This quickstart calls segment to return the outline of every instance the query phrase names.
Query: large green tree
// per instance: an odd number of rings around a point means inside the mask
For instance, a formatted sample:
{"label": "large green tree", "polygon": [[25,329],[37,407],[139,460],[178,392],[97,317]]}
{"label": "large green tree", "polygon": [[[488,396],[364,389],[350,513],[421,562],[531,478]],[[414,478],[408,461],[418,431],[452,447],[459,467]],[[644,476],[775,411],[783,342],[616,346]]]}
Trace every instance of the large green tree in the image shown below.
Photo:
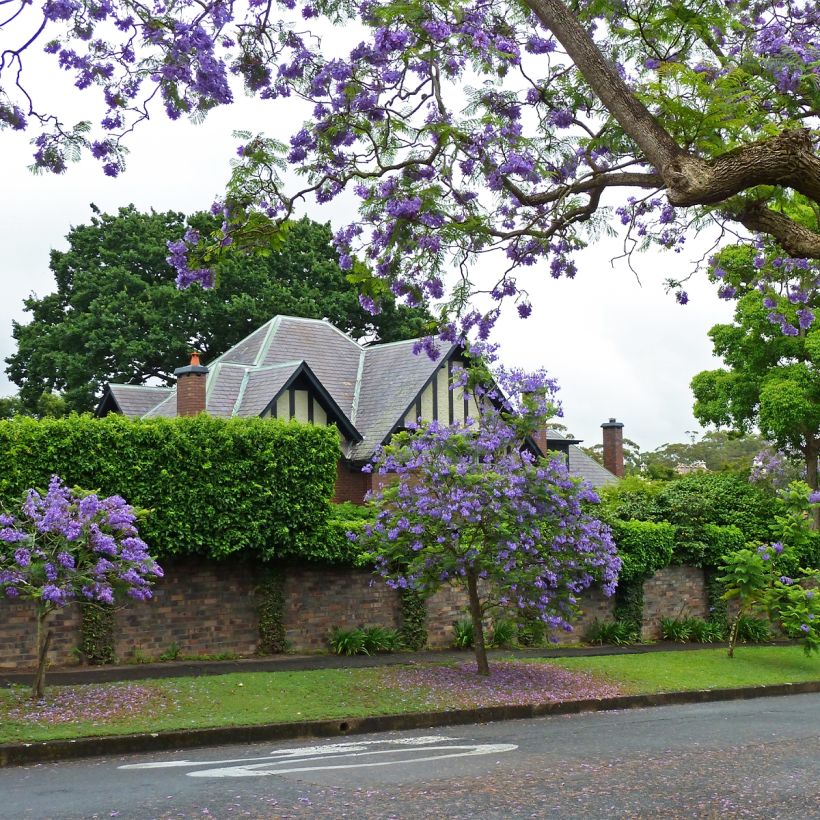
{"label": "large green tree", "polygon": [[820,308],[820,297],[808,271],[805,283],[777,294],[762,295],[752,288],[744,288],[752,270],[754,251],[746,246],[722,251],[717,268],[723,287],[741,291],[732,323],[715,325],[709,332],[716,355],[722,358],[727,367],[698,373],[691,382],[695,400],[693,413],[701,423],[711,423],[744,432],[758,427],[763,436],[784,451],[799,455],[805,461],[807,482],[813,490],[818,489],[818,457],[820,453],[820,329],[815,324],[808,327],[805,317]]}
{"label": "large green tree", "polygon": [[304,219],[290,224],[276,248],[250,256],[229,251],[222,253],[217,268],[220,288],[205,290],[198,286],[180,292],[175,285],[175,271],[167,264],[167,241],[179,240],[189,225],[206,234],[216,229],[220,222],[209,214],[143,213],[130,206],[113,215],[96,212],[90,223],[70,229],[68,251],[52,251],[50,266],[58,286],[54,293],[26,298],[25,310],[32,315],[29,324],[14,323],[13,333],[19,349],[6,360],[8,377],[20,388],[19,397],[24,411],[36,412],[45,392],[60,391],[71,409],[90,410],[108,381],[139,384],[152,380],[173,384],[173,370],[186,361],[192,345],[203,353],[206,361],[220,354],[277,313],[327,319],[356,338],[373,337],[386,342],[425,334],[429,317],[423,309],[398,307],[392,299],[384,299],[382,312],[374,317],[359,305],[358,291],[338,265],[329,227]]}

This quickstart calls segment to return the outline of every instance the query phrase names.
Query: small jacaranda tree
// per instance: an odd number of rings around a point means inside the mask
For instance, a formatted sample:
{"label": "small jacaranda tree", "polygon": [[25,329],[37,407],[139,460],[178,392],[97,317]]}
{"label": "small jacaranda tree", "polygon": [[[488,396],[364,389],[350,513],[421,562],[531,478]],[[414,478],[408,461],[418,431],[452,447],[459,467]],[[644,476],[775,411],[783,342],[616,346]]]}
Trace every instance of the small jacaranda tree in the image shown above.
{"label": "small jacaranda tree", "polygon": [[58,476],[53,476],[45,494],[33,489],[28,491],[18,511],[0,514],[0,591],[6,598],[30,600],[35,606],[37,614],[37,665],[32,694],[35,699],[42,699],[44,691],[47,655],[51,634],[47,620],[53,612],[73,602],[83,603],[113,604],[117,595],[123,593],[137,600],[150,599],[153,580],[163,576],[161,568],[151,556],[136,527],[137,513],[124,499],[116,495],[100,499],[96,494],[66,487]]}
{"label": "small jacaranda tree", "polygon": [[599,501],[591,486],[569,475],[563,456],[537,458],[527,446],[528,437],[557,411],[553,400],[557,385],[545,375],[496,370],[493,380],[485,368],[471,368],[462,385],[475,399],[479,417],[463,424],[443,425],[433,422],[394,435],[390,443],[377,454],[372,470],[395,476],[370,499],[378,510],[376,522],[359,538],[381,574],[392,588],[411,589],[428,595],[444,585],[459,585],[467,591],[478,674],[489,675],[482,621],[490,611],[506,610],[541,619],[548,628],[569,630],[578,609],[578,594],[600,580],[607,595],[614,591],[620,563],[608,528],[587,512],[585,504]]}

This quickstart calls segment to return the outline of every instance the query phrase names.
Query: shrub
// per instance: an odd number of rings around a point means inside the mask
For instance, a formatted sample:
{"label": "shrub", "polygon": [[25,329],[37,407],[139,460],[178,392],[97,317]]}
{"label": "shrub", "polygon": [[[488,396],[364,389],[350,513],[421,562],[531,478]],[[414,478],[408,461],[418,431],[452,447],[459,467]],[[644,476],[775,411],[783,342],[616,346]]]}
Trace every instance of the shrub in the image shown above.
{"label": "shrub", "polygon": [[547,627],[540,619],[526,618],[518,624],[517,631],[516,640],[518,644],[524,647],[534,647],[542,645],[546,641],[547,635]]}
{"label": "shrub", "polygon": [[359,628],[349,629],[335,628],[331,634],[329,640],[330,647],[335,654],[350,656],[360,654],[369,654],[366,649],[365,642],[365,634],[363,630]]}
{"label": "shrub", "polygon": [[630,520],[628,521],[613,521],[611,525],[614,539],[623,563],[619,576],[619,581],[642,580],[651,576],[659,569],[668,565],[672,558],[675,542],[676,528],[668,523]]}
{"label": "shrub", "polygon": [[511,646],[515,641],[517,633],[516,625],[512,620],[500,619],[494,623],[492,634],[490,638],[490,645],[497,648],[503,648]]}
{"label": "shrub", "polygon": [[632,624],[620,621],[605,622],[596,620],[589,626],[584,636],[584,642],[598,645],[609,644],[617,646],[629,645],[637,641],[638,637]]}
{"label": "shrub", "polygon": [[691,634],[691,626],[690,619],[683,619],[667,617],[661,619],[660,624],[661,636],[665,640],[680,642],[689,642]]}
{"label": "shrub", "polygon": [[372,655],[378,653],[384,653],[397,651],[402,648],[402,640],[399,630],[376,626],[368,627],[363,629],[363,648],[364,654]]}
{"label": "shrub", "polygon": [[738,619],[737,626],[737,640],[750,643],[757,643],[770,641],[772,637],[770,626],[768,622],[764,619],[747,616],[742,616]]}
{"label": "shrub", "polygon": [[461,620],[453,623],[453,631],[454,635],[453,642],[453,646],[460,649],[473,648],[474,634],[473,624],[471,620]]}

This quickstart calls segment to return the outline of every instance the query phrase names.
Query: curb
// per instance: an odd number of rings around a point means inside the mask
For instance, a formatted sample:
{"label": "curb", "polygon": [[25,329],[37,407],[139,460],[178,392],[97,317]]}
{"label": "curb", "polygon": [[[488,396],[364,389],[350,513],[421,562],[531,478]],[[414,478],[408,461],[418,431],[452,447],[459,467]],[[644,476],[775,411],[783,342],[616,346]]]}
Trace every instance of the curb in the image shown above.
{"label": "curb", "polygon": [[353,734],[419,729],[592,712],[631,709],[815,693],[820,693],[820,680],[800,683],[622,696],[610,698],[509,706],[496,706],[440,712],[412,713],[337,720],[324,720],[191,730],[185,730],[34,743],[0,745],[0,768],[4,767],[112,755],[143,753],[232,744],[346,736]]}

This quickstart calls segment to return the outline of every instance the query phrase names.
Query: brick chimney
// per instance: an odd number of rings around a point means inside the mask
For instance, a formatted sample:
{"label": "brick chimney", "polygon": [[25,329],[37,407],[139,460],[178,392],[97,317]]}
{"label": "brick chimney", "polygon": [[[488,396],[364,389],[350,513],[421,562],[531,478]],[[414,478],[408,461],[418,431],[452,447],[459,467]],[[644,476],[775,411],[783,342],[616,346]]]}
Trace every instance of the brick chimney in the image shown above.
{"label": "brick chimney", "polygon": [[196,415],[206,410],[206,388],[208,369],[200,364],[199,353],[195,352],[191,354],[190,365],[175,370],[174,374],[177,378],[177,416],[191,416]]}
{"label": "brick chimney", "polygon": [[610,418],[608,422],[601,425],[603,432],[603,453],[604,467],[616,476],[622,478],[624,474],[623,433],[623,423],[617,422],[615,418]]}

